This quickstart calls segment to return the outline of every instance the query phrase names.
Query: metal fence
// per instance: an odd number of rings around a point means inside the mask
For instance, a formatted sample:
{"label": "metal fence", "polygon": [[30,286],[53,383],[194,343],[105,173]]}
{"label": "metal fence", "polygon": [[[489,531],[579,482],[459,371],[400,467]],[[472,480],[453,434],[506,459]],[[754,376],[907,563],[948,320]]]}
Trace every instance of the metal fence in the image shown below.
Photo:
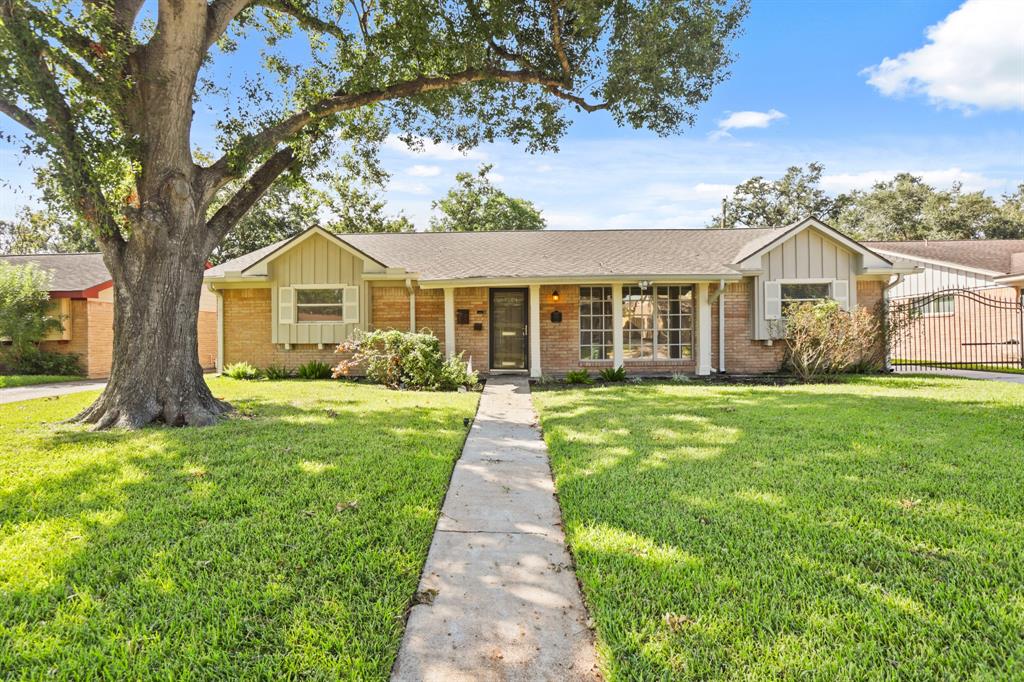
{"label": "metal fence", "polygon": [[990,290],[950,289],[919,296],[895,298],[889,301],[887,321],[890,364],[895,371],[916,371],[929,368],[1024,369],[1024,301],[1011,289]]}

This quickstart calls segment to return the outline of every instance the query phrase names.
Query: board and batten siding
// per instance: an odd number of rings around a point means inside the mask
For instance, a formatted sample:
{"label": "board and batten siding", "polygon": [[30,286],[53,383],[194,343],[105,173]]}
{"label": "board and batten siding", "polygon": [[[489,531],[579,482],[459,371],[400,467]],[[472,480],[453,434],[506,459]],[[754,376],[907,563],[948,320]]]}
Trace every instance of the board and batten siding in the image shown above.
{"label": "board and batten siding", "polygon": [[[283,344],[337,344],[351,338],[357,329],[368,329],[370,307],[369,288],[363,280],[363,259],[318,235],[314,235],[281,255],[268,264],[268,274],[271,282],[272,328],[272,342]],[[279,307],[280,288],[299,285],[320,285],[357,286],[359,290],[358,324],[289,323],[281,322]]]}
{"label": "board and batten siding", "polygon": [[765,281],[803,280],[831,280],[846,282],[850,309],[856,308],[856,276],[860,269],[860,255],[824,234],[812,229],[805,229],[777,246],[762,256],[763,274],[754,278],[753,315],[753,337],[760,340],[772,338],[769,321],[766,316],[765,305]]}

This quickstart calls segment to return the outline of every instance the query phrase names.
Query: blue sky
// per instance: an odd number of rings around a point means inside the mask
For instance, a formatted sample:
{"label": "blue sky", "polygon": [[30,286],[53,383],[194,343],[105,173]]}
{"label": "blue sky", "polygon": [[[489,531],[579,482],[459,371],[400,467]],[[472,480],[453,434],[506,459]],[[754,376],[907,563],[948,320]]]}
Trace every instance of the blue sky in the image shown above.
{"label": "blue sky", "polygon": [[[530,155],[508,144],[489,145],[464,155],[444,145],[429,145],[423,153],[410,152],[395,138],[386,144],[381,157],[393,177],[386,197],[392,210],[406,213],[421,229],[427,225],[431,201],[443,195],[457,173],[485,161],[494,164],[494,175],[503,189],[536,202],[553,228],[658,227],[698,227],[707,223],[734,185],[753,175],[778,176],[790,165],[819,161],[826,165],[825,187],[834,193],[863,186],[905,170],[917,173],[938,186],[947,187],[954,181],[999,195],[1024,181],[1024,30],[1024,2],[1013,0],[968,0],[964,2],[812,2],[753,0],[743,36],[735,43],[732,76],[700,111],[696,127],[666,140],[642,131],[618,128],[605,114],[578,115],[558,154]],[[13,144],[0,144],[0,167],[9,186],[0,188],[0,218],[10,217],[18,206],[31,201],[31,176]],[[205,117],[199,116],[195,139],[209,139]]]}

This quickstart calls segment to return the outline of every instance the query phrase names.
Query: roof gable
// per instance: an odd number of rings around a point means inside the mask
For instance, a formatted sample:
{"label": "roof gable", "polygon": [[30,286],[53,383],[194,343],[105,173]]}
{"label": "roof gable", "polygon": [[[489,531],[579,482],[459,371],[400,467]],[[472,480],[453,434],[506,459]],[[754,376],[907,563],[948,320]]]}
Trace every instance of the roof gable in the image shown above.
{"label": "roof gable", "polygon": [[271,246],[253,262],[243,267],[240,271],[241,275],[254,276],[266,276],[268,263],[313,237],[320,236],[335,246],[381,269],[385,269],[385,265],[325,229],[315,226],[288,239]]}
{"label": "roof gable", "polygon": [[1005,240],[931,240],[909,241],[879,241],[865,242],[868,246],[881,252],[899,255],[901,257],[939,265],[972,271],[991,276],[1003,275],[1017,271],[1014,258],[1024,259],[1024,239],[1007,239]]}
{"label": "roof gable", "polygon": [[837,242],[847,249],[863,257],[863,266],[865,270],[890,269],[894,263],[866,246],[848,237],[836,229],[814,217],[810,216],[804,219],[782,228],[774,229],[772,233],[750,243],[739,255],[736,262],[737,267],[740,271],[761,270],[761,257],[780,245],[807,230],[813,230]]}

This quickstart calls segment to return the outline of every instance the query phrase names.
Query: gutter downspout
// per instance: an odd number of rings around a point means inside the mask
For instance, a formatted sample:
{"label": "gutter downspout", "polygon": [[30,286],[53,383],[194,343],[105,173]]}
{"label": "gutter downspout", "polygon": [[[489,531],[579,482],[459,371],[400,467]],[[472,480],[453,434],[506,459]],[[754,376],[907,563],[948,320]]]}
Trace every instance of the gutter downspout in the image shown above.
{"label": "gutter downspout", "polygon": [[725,337],[725,282],[724,279],[719,281],[718,298],[718,336],[719,354],[718,371],[722,374],[726,373],[725,364],[725,356],[726,352]]}
{"label": "gutter downspout", "polygon": [[416,296],[414,287],[413,287],[411,278],[406,278],[405,283],[409,297],[410,332],[414,333],[417,331],[416,320]]}
{"label": "gutter downspout", "polygon": [[[888,283],[883,287],[882,298],[884,309],[884,314],[888,317],[890,299],[889,294],[890,290],[899,285],[904,279],[904,274],[900,273],[895,276],[896,278]],[[883,338],[886,344],[885,355],[885,372],[893,372],[888,344],[888,338]],[[887,331],[885,336],[888,336]]]}
{"label": "gutter downspout", "polygon": [[217,342],[216,369],[218,374],[223,373],[224,353],[224,315],[223,296],[222,292],[216,289],[211,284],[207,286],[211,292],[215,294],[217,306],[217,320],[216,324]]}

